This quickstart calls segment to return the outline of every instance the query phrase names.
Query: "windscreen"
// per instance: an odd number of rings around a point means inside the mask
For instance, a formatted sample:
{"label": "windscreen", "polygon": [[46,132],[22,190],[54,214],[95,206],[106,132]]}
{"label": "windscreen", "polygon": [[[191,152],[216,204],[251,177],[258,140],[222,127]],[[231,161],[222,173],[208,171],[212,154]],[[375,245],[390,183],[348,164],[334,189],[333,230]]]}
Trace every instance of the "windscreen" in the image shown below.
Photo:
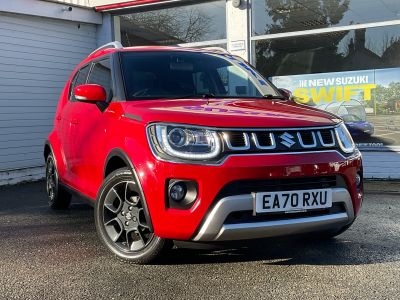
{"label": "windscreen", "polygon": [[198,98],[202,97],[213,98],[261,98],[266,95],[281,96],[276,88],[259,74],[251,67],[243,61],[230,55],[210,53],[182,51],[156,51],[152,52],[121,52],[123,77],[128,100],[143,99],[155,99]]}

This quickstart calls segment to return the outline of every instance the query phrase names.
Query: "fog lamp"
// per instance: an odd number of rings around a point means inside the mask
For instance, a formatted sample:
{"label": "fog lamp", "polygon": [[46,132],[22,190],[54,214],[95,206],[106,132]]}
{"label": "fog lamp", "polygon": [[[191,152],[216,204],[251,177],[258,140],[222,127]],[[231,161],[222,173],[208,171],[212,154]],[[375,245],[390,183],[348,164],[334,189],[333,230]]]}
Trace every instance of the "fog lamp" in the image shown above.
{"label": "fog lamp", "polygon": [[169,195],[170,199],[174,200],[174,201],[178,202],[182,201],[185,197],[187,192],[187,188],[185,183],[180,181],[179,181],[172,184],[169,189]]}

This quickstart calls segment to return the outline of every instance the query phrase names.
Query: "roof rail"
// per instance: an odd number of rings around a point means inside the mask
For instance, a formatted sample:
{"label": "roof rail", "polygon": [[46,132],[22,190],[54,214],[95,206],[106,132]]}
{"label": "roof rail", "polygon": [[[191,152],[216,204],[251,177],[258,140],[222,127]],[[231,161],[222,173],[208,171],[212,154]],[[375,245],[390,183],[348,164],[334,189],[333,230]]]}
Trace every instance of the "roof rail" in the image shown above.
{"label": "roof rail", "polygon": [[226,54],[230,54],[230,52],[225,49],[221,47],[209,46],[211,47],[202,47],[202,49],[218,52],[221,52]]}
{"label": "roof rail", "polygon": [[115,42],[111,42],[106,44],[102,46],[101,46],[89,54],[89,56],[101,50],[110,48],[121,49],[123,48],[122,44],[118,41],[113,41]]}

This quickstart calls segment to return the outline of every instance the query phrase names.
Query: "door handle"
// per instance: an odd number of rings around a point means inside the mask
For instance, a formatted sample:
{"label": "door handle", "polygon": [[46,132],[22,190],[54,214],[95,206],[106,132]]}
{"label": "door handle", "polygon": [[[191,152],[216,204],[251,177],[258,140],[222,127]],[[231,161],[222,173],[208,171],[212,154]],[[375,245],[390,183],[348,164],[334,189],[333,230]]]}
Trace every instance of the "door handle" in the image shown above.
{"label": "door handle", "polygon": [[79,120],[75,118],[71,119],[71,124],[79,124]]}

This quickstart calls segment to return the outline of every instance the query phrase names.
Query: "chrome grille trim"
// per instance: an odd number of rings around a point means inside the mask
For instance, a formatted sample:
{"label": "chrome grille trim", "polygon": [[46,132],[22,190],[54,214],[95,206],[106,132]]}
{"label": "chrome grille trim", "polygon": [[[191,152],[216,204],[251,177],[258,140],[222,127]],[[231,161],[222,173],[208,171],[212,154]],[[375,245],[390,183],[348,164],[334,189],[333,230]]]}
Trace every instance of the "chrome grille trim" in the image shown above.
{"label": "chrome grille trim", "polygon": [[223,137],[226,143],[227,147],[231,150],[237,151],[248,150],[250,149],[250,140],[248,134],[245,132],[241,133],[243,134],[244,142],[245,142],[244,146],[233,146],[231,143],[229,135],[225,132],[223,133]]}
{"label": "chrome grille trim", "polygon": [[310,131],[312,136],[313,142],[312,144],[306,144],[304,143],[301,135],[303,131],[299,132],[297,132],[297,136],[300,144],[303,148],[313,148],[317,147],[317,143],[315,135],[316,134],[312,131]]}
{"label": "chrome grille trim", "polygon": [[320,130],[318,131],[317,132],[318,137],[320,142],[322,146],[327,147],[334,147],[336,144],[335,137],[332,129],[329,130],[329,131],[331,135],[332,141],[334,142],[330,143],[325,143],[321,134],[321,131]]}
{"label": "chrome grille trim", "polygon": [[[329,127],[325,127],[315,128],[285,128],[279,129],[275,128],[267,129],[256,128],[240,129],[221,130],[222,135],[225,143],[225,147],[232,152],[242,151],[255,152],[290,152],[313,151],[324,151],[339,148],[338,139],[334,133],[334,126]],[[235,146],[235,142],[237,141],[237,134],[241,134],[243,134],[243,146]],[[231,138],[232,132],[236,132],[235,141],[233,143],[234,137]],[[265,137],[265,141],[260,140]]]}
{"label": "chrome grille trim", "polygon": [[271,145],[269,146],[261,146],[259,143],[258,139],[257,134],[253,132],[252,134],[252,138],[255,145],[257,149],[264,150],[271,150],[276,148],[276,144],[275,140],[274,135],[273,133],[269,132],[269,136],[271,143]]}

